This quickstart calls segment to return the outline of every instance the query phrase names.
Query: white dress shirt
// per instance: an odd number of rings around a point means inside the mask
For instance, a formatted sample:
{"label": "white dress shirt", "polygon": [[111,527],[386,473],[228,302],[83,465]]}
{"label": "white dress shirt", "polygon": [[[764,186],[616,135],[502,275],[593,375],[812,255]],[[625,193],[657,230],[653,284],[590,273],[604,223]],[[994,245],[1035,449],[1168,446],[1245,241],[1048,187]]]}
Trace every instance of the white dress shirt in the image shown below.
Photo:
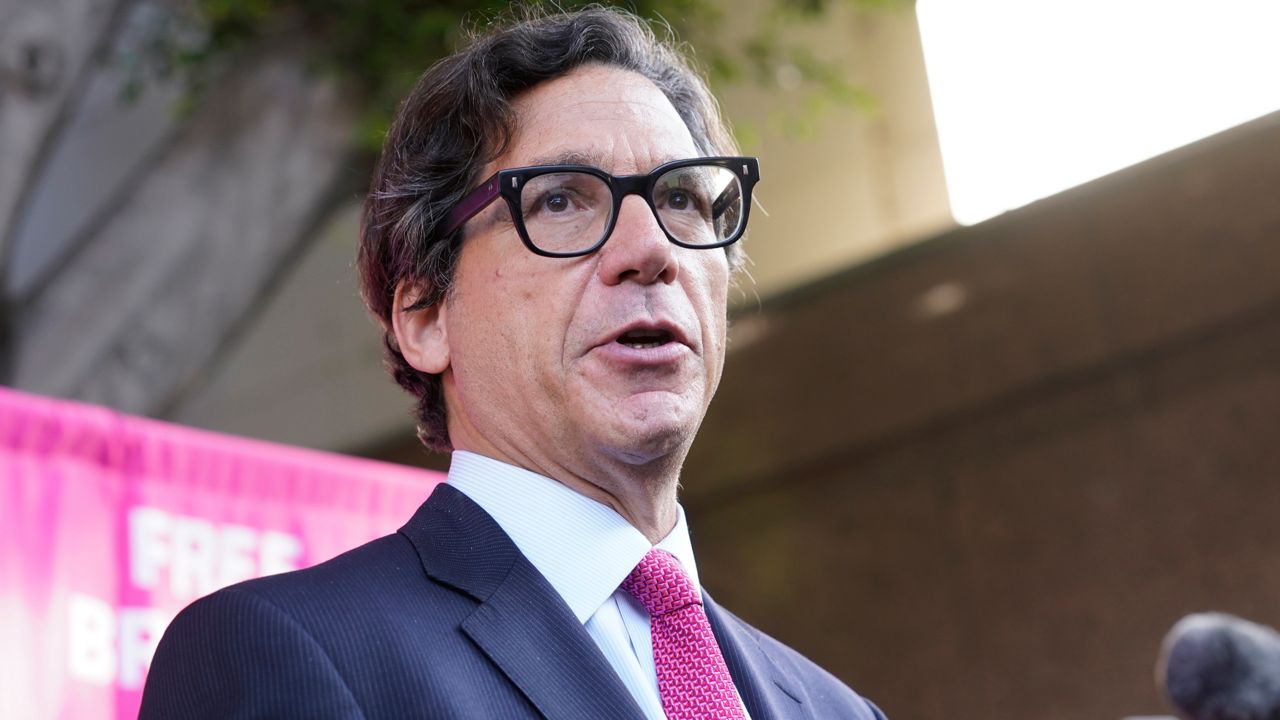
{"label": "white dress shirt", "polygon": [[[498,523],[528,560],[544,576],[589,633],[648,719],[665,720],[657,684],[648,613],[636,599],[618,587],[652,547],[645,536],[614,510],[571,489],[557,481],[487,457],[458,450],[452,456],[447,482],[479,505]],[[700,586],[684,512],[678,505],[676,527],[655,546],[674,555],[696,588]]]}

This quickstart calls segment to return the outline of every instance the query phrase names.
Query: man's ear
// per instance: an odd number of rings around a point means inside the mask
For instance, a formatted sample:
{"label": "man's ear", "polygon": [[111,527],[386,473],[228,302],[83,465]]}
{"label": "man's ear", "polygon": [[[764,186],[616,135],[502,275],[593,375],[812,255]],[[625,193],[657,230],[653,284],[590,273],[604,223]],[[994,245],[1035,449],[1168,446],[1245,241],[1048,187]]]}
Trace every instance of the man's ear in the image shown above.
{"label": "man's ear", "polygon": [[420,284],[402,281],[397,287],[393,300],[392,317],[392,328],[401,354],[412,367],[429,374],[441,374],[449,367],[450,359],[447,326],[447,311],[445,298],[426,308],[419,310],[403,310],[416,302],[424,291]]}

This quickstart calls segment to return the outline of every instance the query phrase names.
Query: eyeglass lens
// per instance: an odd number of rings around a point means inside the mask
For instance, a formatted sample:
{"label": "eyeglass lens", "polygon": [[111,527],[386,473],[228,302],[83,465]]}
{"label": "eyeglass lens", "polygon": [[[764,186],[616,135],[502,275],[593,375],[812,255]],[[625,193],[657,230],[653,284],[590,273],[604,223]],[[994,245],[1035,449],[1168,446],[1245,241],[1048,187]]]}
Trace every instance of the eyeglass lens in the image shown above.
{"label": "eyeglass lens", "polygon": [[[601,240],[610,224],[613,207],[613,194],[606,181],[592,174],[580,172],[560,172],[540,175],[528,180],[521,190],[520,205],[525,228],[531,243],[546,252],[571,253],[590,249]],[[658,178],[650,198],[662,228],[679,242],[692,246],[708,246],[722,243],[738,233],[742,215],[743,191],[738,177],[732,170],[710,165],[698,165],[672,169]]]}

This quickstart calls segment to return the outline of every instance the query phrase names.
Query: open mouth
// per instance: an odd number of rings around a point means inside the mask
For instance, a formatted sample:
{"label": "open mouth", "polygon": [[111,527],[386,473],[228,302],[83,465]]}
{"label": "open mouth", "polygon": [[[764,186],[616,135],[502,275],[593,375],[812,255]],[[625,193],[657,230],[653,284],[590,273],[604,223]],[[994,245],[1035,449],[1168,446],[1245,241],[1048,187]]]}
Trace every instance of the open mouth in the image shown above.
{"label": "open mouth", "polygon": [[672,332],[660,329],[634,329],[623,334],[615,341],[630,348],[643,349],[659,347],[673,341]]}

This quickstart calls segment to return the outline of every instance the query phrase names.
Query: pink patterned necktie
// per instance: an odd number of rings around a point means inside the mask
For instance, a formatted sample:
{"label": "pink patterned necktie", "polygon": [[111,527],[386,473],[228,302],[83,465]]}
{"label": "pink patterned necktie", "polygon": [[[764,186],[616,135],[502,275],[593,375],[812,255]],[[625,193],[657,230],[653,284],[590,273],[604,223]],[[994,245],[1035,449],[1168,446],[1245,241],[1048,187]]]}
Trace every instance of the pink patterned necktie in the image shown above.
{"label": "pink patterned necktie", "polygon": [[622,588],[638,599],[651,616],[651,633],[659,692],[664,710],[669,720],[738,720],[744,716],[730,675],[703,609],[700,593],[691,583],[676,559],[667,552],[653,548],[622,583]]}

